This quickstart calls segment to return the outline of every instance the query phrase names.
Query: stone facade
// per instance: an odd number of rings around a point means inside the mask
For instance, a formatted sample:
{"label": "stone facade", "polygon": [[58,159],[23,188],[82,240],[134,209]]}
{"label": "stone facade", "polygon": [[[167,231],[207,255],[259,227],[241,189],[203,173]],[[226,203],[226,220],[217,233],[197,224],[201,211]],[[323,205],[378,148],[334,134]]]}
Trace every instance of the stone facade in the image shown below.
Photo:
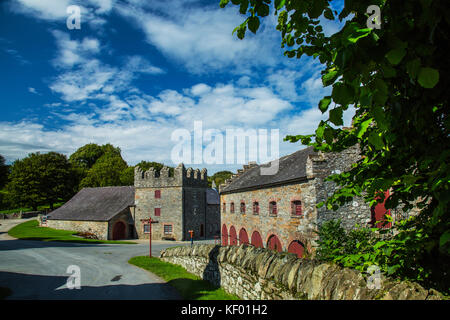
{"label": "stone facade", "polygon": [[313,260],[303,259],[298,259],[295,255],[287,253],[277,253],[271,250],[244,245],[223,247],[211,245],[196,245],[192,247],[187,246],[170,248],[161,252],[161,260],[182,266],[188,271],[245,300],[306,300],[440,300],[444,297],[433,289],[427,290],[415,283],[393,281],[381,275],[379,281],[369,277],[355,270],[340,267],[330,263],[321,263]]}
{"label": "stone facade", "polygon": [[221,216],[217,205],[207,205],[206,194],[208,188],[207,173],[206,169],[199,170],[190,168],[186,169],[182,163],[174,169],[173,177],[169,175],[169,169],[165,166],[158,175],[153,168],[144,173],[138,166],[135,170],[135,225],[138,238],[149,238],[148,228],[148,218],[158,222],[151,225],[152,239],[190,240],[189,230],[193,231],[194,239],[204,239],[209,235],[208,230],[212,229],[217,233],[217,226],[221,222],[216,218]]}
{"label": "stone facade", "polygon": [[[324,206],[318,209],[316,205],[333,194],[335,187],[333,182],[323,181],[330,174],[343,172],[351,168],[351,164],[357,161],[360,157],[358,148],[354,147],[340,153],[317,153],[308,155],[305,165],[305,177],[272,185],[259,186],[241,190],[222,192],[222,185],[220,194],[223,244],[230,240],[230,229],[234,228],[240,243],[239,235],[247,234],[248,242],[254,244],[251,239],[255,231],[260,237],[265,248],[269,245],[269,239],[275,236],[281,245],[281,251],[290,251],[300,245],[303,253],[313,253],[316,246],[318,226],[324,222],[333,219],[341,219],[343,226],[347,229],[353,228],[357,224],[361,226],[367,226],[371,220],[371,209],[361,198],[355,198],[351,204],[344,205],[336,211],[329,210]],[[301,203],[301,214],[297,213],[293,207],[295,203]],[[277,211],[275,215],[270,212],[271,203],[276,203]],[[237,177],[253,167],[244,165],[244,169],[239,171]],[[259,213],[255,214],[253,209],[254,202],[259,204]],[[241,204],[245,204],[245,213],[241,213]],[[234,204],[234,213],[230,212],[232,203]],[[233,179],[227,183],[232,183]]]}
{"label": "stone facade", "polygon": [[47,220],[46,226],[56,229],[76,231],[79,232],[87,232],[95,234],[99,240],[108,240],[109,229],[109,225],[108,221],[82,221],[60,220]]}

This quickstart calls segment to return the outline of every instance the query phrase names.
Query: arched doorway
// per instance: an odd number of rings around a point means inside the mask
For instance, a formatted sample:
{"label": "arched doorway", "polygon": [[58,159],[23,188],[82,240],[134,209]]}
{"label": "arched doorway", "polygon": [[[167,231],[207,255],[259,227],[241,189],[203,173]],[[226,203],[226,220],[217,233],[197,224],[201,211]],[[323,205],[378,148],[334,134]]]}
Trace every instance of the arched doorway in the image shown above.
{"label": "arched doorway", "polygon": [[224,224],[222,228],[222,246],[227,246],[228,244],[228,233],[226,225]]}
{"label": "arched doorway", "polygon": [[237,245],[237,234],[235,229],[234,226],[231,226],[230,229],[230,245]]}
{"label": "arched doorway", "polygon": [[246,231],[245,228],[241,228],[240,232],[239,233],[239,243],[240,245],[245,243],[246,244],[250,243],[249,242],[248,236]]}
{"label": "arched doorway", "polygon": [[114,224],[113,229],[113,240],[118,240],[125,239],[126,237],[126,227],[125,223],[121,221],[118,221]]}
{"label": "arched doorway", "polygon": [[387,229],[392,227],[392,223],[391,222],[387,222],[386,215],[390,215],[390,210],[385,209],[385,203],[388,198],[390,194],[388,189],[384,194],[384,200],[382,203],[378,203],[375,205],[371,207],[371,222],[372,226],[381,229]]}
{"label": "arched doorway", "polygon": [[271,250],[274,250],[280,252],[282,251],[282,246],[280,241],[276,235],[271,235],[268,239],[267,244],[267,248]]}
{"label": "arched doorway", "polygon": [[300,242],[301,241],[295,240],[291,242],[288,248],[288,252],[296,254],[298,258],[302,258],[304,254],[304,245]]}
{"label": "arched doorway", "polygon": [[263,248],[263,242],[260,233],[258,231],[254,231],[252,234],[251,240],[251,244],[256,247],[259,248]]}

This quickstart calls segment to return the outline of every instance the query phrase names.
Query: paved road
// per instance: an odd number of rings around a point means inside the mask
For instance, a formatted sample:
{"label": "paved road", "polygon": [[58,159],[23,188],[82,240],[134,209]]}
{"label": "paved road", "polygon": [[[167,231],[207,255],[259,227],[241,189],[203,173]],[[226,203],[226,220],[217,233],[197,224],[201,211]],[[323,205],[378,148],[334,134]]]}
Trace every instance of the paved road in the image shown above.
{"label": "paved road", "polygon": [[[33,241],[13,239],[7,235],[6,230],[16,224],[25,221],[0,220],[0,283],[0,287],[9,287],[13,293],[8,299],[155,299],[159,300],[174,299],[181,299],[177,292],[162,280],[153,274],[129,264],[128,260],[133,256],[148,255],[148,243],[139,241],[139,244],[85,244]],[[81,289],[68,289],[67,282],[71,273],[67,273],[67,268],[72,265],[78,266],[80,271]],[[161,250],[174,245],[189,245],[185,242],[154,241],[152,245],[152,255],[157,256]]]}

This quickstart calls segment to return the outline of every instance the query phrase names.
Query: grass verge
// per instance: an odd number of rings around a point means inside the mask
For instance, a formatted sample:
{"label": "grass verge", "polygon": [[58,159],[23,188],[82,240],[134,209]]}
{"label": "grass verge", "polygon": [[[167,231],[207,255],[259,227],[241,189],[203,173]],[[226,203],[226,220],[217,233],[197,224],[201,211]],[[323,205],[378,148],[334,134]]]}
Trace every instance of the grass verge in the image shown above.
{"label": "grass verge", "polygon": [[226,292],[223,288],[217,287],[193,274],[186,271],[183,267],[162,261],[159,258],[143,256],[130,258],[129,263],[151,272],[163,279],[170,285],[174,287],[181,295],[185,300],[239,300],[239,298]]}
{"label": "grass verge", "polygon": [[74,236],[78,232],[74,231],[60,230],[54,229],[47,227],[40,227],[38,220],[31,220],[20,224],[16,226],[9,230],[8,234],[13,237],[20,239],[27,240],[54,241],[65,242],[79,243],[102,244],[136,244],[135,242],[127,241],[103,240],[86,239]]}

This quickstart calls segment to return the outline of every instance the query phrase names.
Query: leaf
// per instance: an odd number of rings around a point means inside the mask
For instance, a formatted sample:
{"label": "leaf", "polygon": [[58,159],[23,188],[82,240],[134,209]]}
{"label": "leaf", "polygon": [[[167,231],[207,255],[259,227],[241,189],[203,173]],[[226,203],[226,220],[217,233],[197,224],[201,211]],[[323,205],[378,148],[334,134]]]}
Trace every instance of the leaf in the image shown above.
{"label": "leaf", "polygon": [[219,8],[224,8],[229,2],[231,0],[221,0],[219,6],[221,7]]}
{"label": "leaf", "polygon": [[441,247],[442,247],[447,244],[450,240],[450,231],[448,230],[443,234],[441,235],[439,244],[440,246]]}
{"label": "leaf", "polygon": [[333,85],[332,96],[334,101],[338,104],[342,105],[346,105],[352,102],[354,98],[353,94],[353,88],[349,86],[342,83],[337,83]]}
{"label": "leaf", "polygon": [[278,11],[279,10],[285,5],[286,0],[275,0],[275,7]]}
{"label": "leaf", "polygon": [[372,118],[369,119],[362,122],[357,134],[357,137],[360,138],[362,137],[367,130],[368,127],[373,120]]}
{"label": "leaf", "polygon": [[415,80],[417,77],[418,71],[419,73],[421,63],[419,58],[412,60],[407,62],[406,65],[407,72],[409,75],[411,79]]}
{"label": "leaf", "polygon": [[336,79],[338,75],[338,71],[334,70],[333,70],[322,76],[322,82],[325,87],[328,86],[333,83]]}
{"label": "leaf", "polygon": [[372,131],[369,135],[368,139],[370,144],[374,146],[377,150],[380,150],[384,148],[384,143],[380,135],[377,131]]}
{"label": "leaf", "polygon": [[329,120],[334,124],[337,126],[339,126],[343,125],[343,111],[342,107],[338,107],[331,110],[330,109],[329,116]]}
{"label": "leaf", "polygon": [[329,20],[334,20],[334,16],[332,10],[330,8],[326,8],[324,12],[324,17]]}
{"label": "leaf", "polygon": [[260,21],[258,17],[254,16],[253,17],[249,17],[248,23],[248,27],[250,31],[256,34],[256,32],[258,29],[260,25]]}
{"label": "leaf", "polygon": [[390,50],[385,56],[389,62],[393,65],[396,65],[400,63],[403,58],[406,54],[406,52],[405,48],[395,48],[397,49]]}
{"label": "leaf", "polygon": [[330,105],[331,101],[331,96],[327,96],[320,100],[319,104],[319,108],[323,114],[326,110],[327,110],[329,105]]}
{"label": "leaf", "polygon": [[433,88],[439,81],[439,74],[438,70],[432,68],[426,67],[424,68],[420,68],[420,70],[418,73],[418,81],[421,86],[425,88]]}

